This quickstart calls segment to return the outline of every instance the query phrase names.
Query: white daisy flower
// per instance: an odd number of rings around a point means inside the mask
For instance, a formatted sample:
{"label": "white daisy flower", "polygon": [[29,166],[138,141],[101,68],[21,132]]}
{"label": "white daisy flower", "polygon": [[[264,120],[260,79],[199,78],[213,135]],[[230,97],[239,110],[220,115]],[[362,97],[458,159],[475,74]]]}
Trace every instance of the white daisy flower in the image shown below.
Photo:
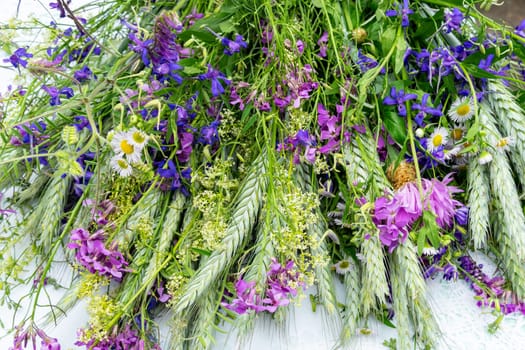
{"label": "white daisy flower", "polygon": [[448,138],[449,130],[443,127],[437,127],[439,128],[435,128],[431,135],[429,137],[427,141],[427,150],[432,153],[435,150],[439,147],[444,145],[448,142]]}
{"label": "white daisy flower", "polygon": [[344,275],[352,269],[352,264],[348,259],[344,259],[338,262],[339,263],[334,264],[334,266],[336,273]]}
{"label": "white daisy flower", "polygon": [[467,97],[457,98],[452,104],[448,112],[448,116],[455,122],[459,123],[463,123],[471,118],[474,114],[474,106],[471,98]]}
{"label": "white daisy flower", "polygon": [[452,128],[450,134],[452,140],[458,142],[456,141],[461,141],[466,134],[467,132],[466,128],[463,126],[461,126],[457,125]]}
{"label": "white daisy flower", "polygon": [[422,250],[422,255],[429,256],[433,256],[439,253],[437,249],[433,247],[424,247]]}
{"label": "white daisy flower", "polygon": [[131,133],[119,131],[114,133],[110,143],[116,155],[121,156],[125,156],[127,161],[131,163],[136,163],[140,162],[141,158],[141,154],[142,148],[135,145],[131,139]]}
{"label": "white daisy flower", "polygon": [[129,135],[129,142],[136,147],[138,147],[142,150],[150,138],[149,137],[145,132],[134,127],[127,132]]}
{"label": "white daisy flower", "polygon": [[112,157],[110,161],[110,165],[112,169],[116,172],[122,177],[126,177],[131,175],[133,171],[133,170],[129,162],[121,156],[117,155],[113,157]]}
{"label": "white daisy flower", "polygon": [[493,157],[492,156],[489,152],[483,150],[479,156],[478,161],[480,165],[486,164],[492,161]]}
{"label": "white daisy flower", "polygon": [[514,146],[515,144],[515,140],[513,137],[509,136],[505,137],[504,137],[497,141],[496,145],[495,143],[495,148],[499,151],[508,151],[510,147]]}

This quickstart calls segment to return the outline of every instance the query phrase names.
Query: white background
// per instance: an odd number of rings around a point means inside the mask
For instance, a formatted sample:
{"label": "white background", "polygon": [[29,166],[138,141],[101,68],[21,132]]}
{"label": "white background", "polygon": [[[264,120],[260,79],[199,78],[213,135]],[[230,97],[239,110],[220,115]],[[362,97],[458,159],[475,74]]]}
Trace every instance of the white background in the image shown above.
{"label": "white background", "polygon": [[[428,282],[428,296],[442,331],[441,342],[438,349],[471,350],[507,350],[525,347],[525,316],[517,315],[508,316],[502,321],[499,331],[492,335],[487,332],[488,325],[496,319],[489,310],[481,310],[476,307],[473,293],[465,282],[461,281],[454,283],[444,281],[439,278]],[[289,322],[279,326],[266,317],[258,317],[255,333],[249,342],[239,346],[234,333],[217,334],[217,343],[214,349],[241,349],[264,350],[270,349],[311,350],[331,349],[337,341],[337,331],[331,323],[326,321],[321,312],[312,313],[309,301],[306,297],[300,307],[290,307]],[[77,307],[61,322],[56,327],[52,325],[43,327],[48,334],[59,339],[63,349],[79,349],[73,345],[77,328],[86,326],[87,316],[81,307]],[[395,336],[395,330],[383,325],[371,318],[367,326],[371,331],[371,335],[357,334],[347,349],[386,349],[381,342]],[[22,0],[19,18],[28,20],[30,12],[41,18],[49,15],[44,7],[49,1]],[[4,306],[0,306],[0,319],[8,329],[0,329],[0,349],[8,349],[12,344],[12,335],[6,335],[12,324],[13,312]],[[15,16],[18,0],[1,0],[0,21],[5,23],[8,19]],[[14,71],[0,69],[0,92],[4,91],[15,75]],[[494,267],[486,257],[480,254],[474,256],[488,267],[487,272]],[[57,300],[61,294],[48,287],[49,294]],[[87,0],[72,0],[72,8],[78,7]],[[0,60],[7,56],[0,53]],[[22,295],[23,290],[19,289],[17,294]],[[222,325],[227,330],[229,326]]]}

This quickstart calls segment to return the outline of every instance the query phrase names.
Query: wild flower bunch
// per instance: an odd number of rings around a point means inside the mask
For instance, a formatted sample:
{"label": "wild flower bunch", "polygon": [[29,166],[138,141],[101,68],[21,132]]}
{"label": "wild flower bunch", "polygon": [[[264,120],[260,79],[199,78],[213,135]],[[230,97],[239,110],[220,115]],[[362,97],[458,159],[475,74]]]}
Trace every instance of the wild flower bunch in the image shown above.
{"label": "wild flower bunch", "polygon": [[[307,287],[316,287],[311,302],[322,307],[341,328],[341,347],[354,337],[358,328],[372,315],[397,327],[399,349],[435,347],[439,331],[425,293],[426,278],[465,279],[472,284],[480,304],[507,313],[524,310],[525,286],[522,188],[525,184],[525,124],[523,90],[525,75],[525,22],[515,29],[495,22],[478,11],[475,0],[333,0],[262,2],[253,0],[199,1],[111,0],[78,7],[74,1],[57,0],[48,6],[55,19],[38,25],[47,33],[43,44],[22,45],[10,40],[4,61],[26,78],[21,85],[2,94],[0,189],[11,194],[2,207],[1,271],[2,303],[16,307],[12,291],[25,285],[31,290],[20,304],[27,304],[28,314],[15,316],[13,349],[22,349],[39,338],[46,349],[60,349],[59,341],[40,330],[35,310],[45,307],[51,324],[67,314],[81,298],[91,319],[78,333],[76,345],[88,349],[210,348],[214,331],[224,321],[232,322],[246,337],[258,312],[281,317]],[[477,248],[491,253],[501,267],[496,278],[485,275],[468,254]],[[162,313],[171,317],[171,334],[159,334],[156,316]],[[54,285],[65,292],[57,304],[42,301]],[[57,276],[56,267],[66,261],[73,277]],[[335,295],[335,284],[343,285],[344,293]],[[85,11],[97,7],[96,15]]]}

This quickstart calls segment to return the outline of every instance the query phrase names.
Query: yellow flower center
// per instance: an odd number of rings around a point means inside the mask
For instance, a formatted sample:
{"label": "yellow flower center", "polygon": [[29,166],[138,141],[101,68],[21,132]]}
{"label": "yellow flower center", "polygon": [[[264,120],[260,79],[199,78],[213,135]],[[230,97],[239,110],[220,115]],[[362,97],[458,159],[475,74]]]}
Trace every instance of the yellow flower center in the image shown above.
{"label": "yellow flower center", "polygon": [[135,143],[140,144],[144,143],[145,139],[145,137],[143,133],[138,131],[136,131],[132,133],[132,138]]}
{"label": "yellow flower center", "polygon": [[433,146],[435,146],[436,147],[441,145],[443,140],[443,136],[439,134],[438,134],[434,136],[432,140]]}
{"label": "yellow flower center", "polygon": [[459,116],[463,117],[469,114],[471,109],[470,105],[468,104],[463,104],[457,107],[456,112]]}
{"label": "yellow flower center", "polygon": [[125,160],[121,159],[119,159],[117,160],[117,164],[120,168],[125,169],[127,169],[129,165],[128,164]]}
{"label": "yellow flower center", "polygon": [[339,267],[339,268],[344,269],[348,268],[350,265],[348,261],[343,260],[343,261],[340,262]]}
{"label": "yellow flower center", "polygon": [[127,140],[122,140],[120,143],[120,148],[124,154],[129,155],[133,154],[134,150],[134,146],[130,144],[129,144]]}
{"label": "yellow flower center", "polygon": [[496,146],[499,147],[503,147],[507,145],[508,143],[508,139],[504,138],[502,139],[501,139],[497,142]]}

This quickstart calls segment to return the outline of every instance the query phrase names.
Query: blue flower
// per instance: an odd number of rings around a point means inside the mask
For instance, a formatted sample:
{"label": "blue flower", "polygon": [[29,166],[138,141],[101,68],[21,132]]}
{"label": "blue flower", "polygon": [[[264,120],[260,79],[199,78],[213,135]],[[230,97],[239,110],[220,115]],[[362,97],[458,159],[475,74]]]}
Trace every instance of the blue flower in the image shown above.
{"label": "blue flower", "polygon": [[74,78],[80,83],[88,80],[92,78],[93,77],[93,73],[92,72],[87,65],[82,68],[74,72]]}
{"label": "blue flower", "polygon": [[60,95],[64,95],[67,98],[71,98],[74,94],[73,90],[69,87],[65,87],[60,89],[60,91],[57,87],[44,85],[43,84],[42,88],[44,91],[48,93],[51,98],[49,102],[51,106],[59,105],[61,104]]}
{"label": "blue flower", "polygon": [[10,57],[3,60],[3,62],[9,62],[16,68],[17,68],[21,65],[22,67],[26,67],[28,62],[25,58],[30,58],[34,56],[32,54],[27,52],[25,48],[18,48]]}
{"label": "blue flower", "polygon": [[220,121],[216,120],[210,124],[210,125],[202,127],[198,141],[199,142],[206,145],[213,145],[219,141],[218,126],[220,125]]}
{"label": "blue flower", "polygon": [[247,44],[244,40],[242,36],[243,35],[237,34],[234,41],[231,40],[227,38],[226,37],[222,38],[221,43],[225,46],[224,53],[225,54],[229,56],[231,56],[235,53],[240,52],[241,48],[247,48]]}
{"label": "blue flower", "polygon": [[414,13],[409,7],[409,1],[407,0],[403,0],[403,6],[399,5],[399,10],[389,10],[385,12],[385,15],[390,17],[395,16],[401,16],[402,20],[402,27],[405,27],[404,28],[409,26],[409,22],[408,15]]}
{"label": "blue flower", "polygon": [[464,18],[464,16],[462,12],[458,9],[456,8],[451,9],[453,10],[445,10],[445,28],[444,28],[446,33],[449,33],[454,30],[460,33],[461,24]]}
{"label": "blue flower", "polygon": [[390,95],[383,100],[383,104],[388,105],[397,105],[398,113],[401,116],[406,117],[407,113],[405,103],[410,100],[416,99],[418,95],[414,94],[406,94],[402,88],[398,92],[394,86],[391,89]]}
{"label": "blue flower", "polygon": [[204,74],[199,75],[198,78],[200,80],[211,80],[211,92],[214,97],[221,95],[225,91],[220,81],[221,79],[228,86],[231,82],[230,80],[226,79],[226,77],[223,73],[218,70],[213,68],[209,63],[208,66],[208,72]]}

